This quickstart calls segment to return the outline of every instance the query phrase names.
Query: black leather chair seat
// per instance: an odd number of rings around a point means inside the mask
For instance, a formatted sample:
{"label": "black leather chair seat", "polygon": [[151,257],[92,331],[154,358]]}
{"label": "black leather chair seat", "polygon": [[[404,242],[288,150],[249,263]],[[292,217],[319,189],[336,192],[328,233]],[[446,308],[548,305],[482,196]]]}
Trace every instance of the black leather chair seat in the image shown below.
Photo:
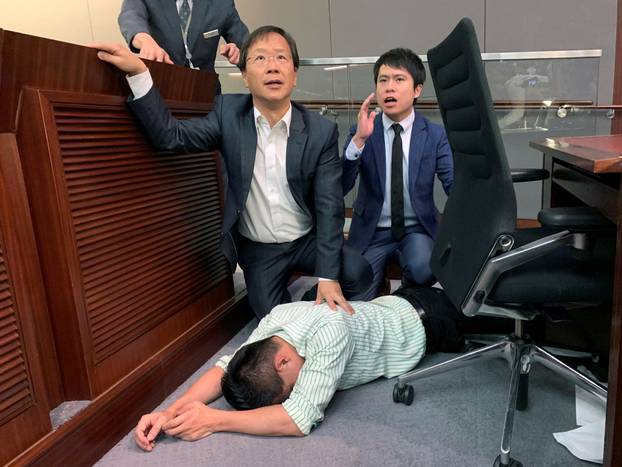
{"label": "black leather chair seat", "polygon": [[[615,237],[608,236],[595,239],[593,247],[587,250],[578,250],[568,246],[502,274],[488,297],[490,301],[498,303],[537,304],[546,304],[566,302],[581,302],[598,301],[605,297],[610,296],[613,285],[614,258],[612,254],[615,249]],[[515,248],[542,237],[549,229],[523,229],[515,231]],[[556,232],[551,229],[550,233]]]}

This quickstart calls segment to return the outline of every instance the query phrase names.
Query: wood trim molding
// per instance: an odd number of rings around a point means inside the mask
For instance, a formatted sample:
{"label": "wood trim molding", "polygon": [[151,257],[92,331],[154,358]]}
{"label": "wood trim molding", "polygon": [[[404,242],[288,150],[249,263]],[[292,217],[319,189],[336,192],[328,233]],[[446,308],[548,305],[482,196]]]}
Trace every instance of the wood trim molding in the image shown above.
{"label": "wood trim molding", "polygon": [[91,466],[130,431],[141,415],[150,411],[160,403],[241,329],[252,318],[245,291],[231,299],[207,317],[199,322],[170,344],[154,355],[108,390],[93,400],[90,405],[58,429],[50,433],[10,462],[7,466],[20,466],[24,465],[41,466],[60,465]]}

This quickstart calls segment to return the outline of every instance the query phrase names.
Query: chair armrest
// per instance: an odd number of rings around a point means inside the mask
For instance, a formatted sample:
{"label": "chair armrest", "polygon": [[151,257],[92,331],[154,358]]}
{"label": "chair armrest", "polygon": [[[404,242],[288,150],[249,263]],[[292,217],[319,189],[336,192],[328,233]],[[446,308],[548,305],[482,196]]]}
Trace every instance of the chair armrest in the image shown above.
{"label": "chair armrest", "polygon": [[509,250],[497,256],[493,256],[498,249],[494,247],[489,258],[482,268],[469,292],[465,298],[461,307],[464,315],[471,317],[477,315],[479,309],[484,303],[488,295],[501,274],[552,252],[562,247],[569,245],[581,248],[585,241],[586,234],[569,232],[565,230],[531,242],[513,250]]}
{"label": "chair armrest", "polygon": [[596,208],[585,206],[579,206],[575,207],[564,207],[548,208],[541,210],[538,214],[538,220],[542,226],[575,231],[607,231],[615,229],[615,224],[599,212]]}
{"label": "chair armrest", "polygon": [[519,183],[526,182],[543,180],[547,179],[550,175],[549,171],[545,169],[525,168],[520,168],[516,169],[511,169],[511,175],[513,183]]}

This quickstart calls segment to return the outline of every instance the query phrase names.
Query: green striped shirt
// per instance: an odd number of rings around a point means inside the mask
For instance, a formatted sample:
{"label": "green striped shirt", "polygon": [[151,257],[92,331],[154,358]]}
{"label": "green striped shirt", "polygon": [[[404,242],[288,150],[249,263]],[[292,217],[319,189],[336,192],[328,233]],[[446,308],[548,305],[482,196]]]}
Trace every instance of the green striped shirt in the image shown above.
{"label": "green striped shirt", "polygon": [[[307,434],[323,420],[324,410],[337,390],[347,389],[373,380],[381,376],[389,378],[399,375],[411,369],[420,361],[425,351],[425,332],[418,315],[406,300],[395,296],[382,296],[370,302],[350,302],[356,314],[350,315],[342,311],[334,312],[325,304],[315,306],[313,302],[297,302],[277,306],[262,320],[246,341],[244,345],[276,335],[290,343],[305,360],[295,385],[289,397],[282,405],[303,434]],[[225,370],[232,356],[224,356],[216,364]]]}

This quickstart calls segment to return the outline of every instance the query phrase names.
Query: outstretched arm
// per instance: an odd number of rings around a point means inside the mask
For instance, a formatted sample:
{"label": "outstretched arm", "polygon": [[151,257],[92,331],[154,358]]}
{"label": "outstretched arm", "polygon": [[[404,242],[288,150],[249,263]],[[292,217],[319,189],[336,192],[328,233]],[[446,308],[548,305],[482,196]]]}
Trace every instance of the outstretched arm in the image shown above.
{"label": "outstretched arm", "polygon": [[273,405],[251,410],[239,411],[231,411],[215,409],[198,402],[191,402],[180,408],[177,415],[165,423],[162,428],[168,435],[175,436],[185,440],[191,441],[203,438],[217,432],[235,432],[263,436],[302,436],[303,434],[285,410],[282,405]]}
{"label": "outstretched arm", "polygon": [[91,47],[99,50],[97,54],[98,58],[115,66],[120,70],[126,73],[130,76],[134,76],[147,71],[147,67],[139,57],[132,53],[126,48],[119,44],[109,43],[94,43],[88,45]]}
{"label": "outstretched arm", "polygon": [[[198,117],[182,120],[175,119],[157,90],[153,85],[144,96],[129,101],[128,105],[139,120],[154,146],[159,149],[174,152],[190,153],[194,151],[207,151],[219,147],[221,139],[220,108],[220,96],[216,97],[214,110],[204,117]],[[131,76],[139,75],[147,71],[147,67],[140,58],[133,54],[126,48],[118,44],[102,43],[96,43],[89,46],[99,49],[98,56],[100,60],[110,63]]]}
{"label": "outstretched arm", "polygon": [[139,447],[147,451],[151,451],[155,444],[155,439],[164,426],[166,424],[183,412],[188,412],[181,409],[189,408],[193,402],[206,408],[204,404],[213,401],[222,395],[221,386],[221,381],[224,371],[222,368],[215,366],[202,375],[186,392],[169,407],[161,412],[154,412],[142,416],[134,431],[134,438]]}

